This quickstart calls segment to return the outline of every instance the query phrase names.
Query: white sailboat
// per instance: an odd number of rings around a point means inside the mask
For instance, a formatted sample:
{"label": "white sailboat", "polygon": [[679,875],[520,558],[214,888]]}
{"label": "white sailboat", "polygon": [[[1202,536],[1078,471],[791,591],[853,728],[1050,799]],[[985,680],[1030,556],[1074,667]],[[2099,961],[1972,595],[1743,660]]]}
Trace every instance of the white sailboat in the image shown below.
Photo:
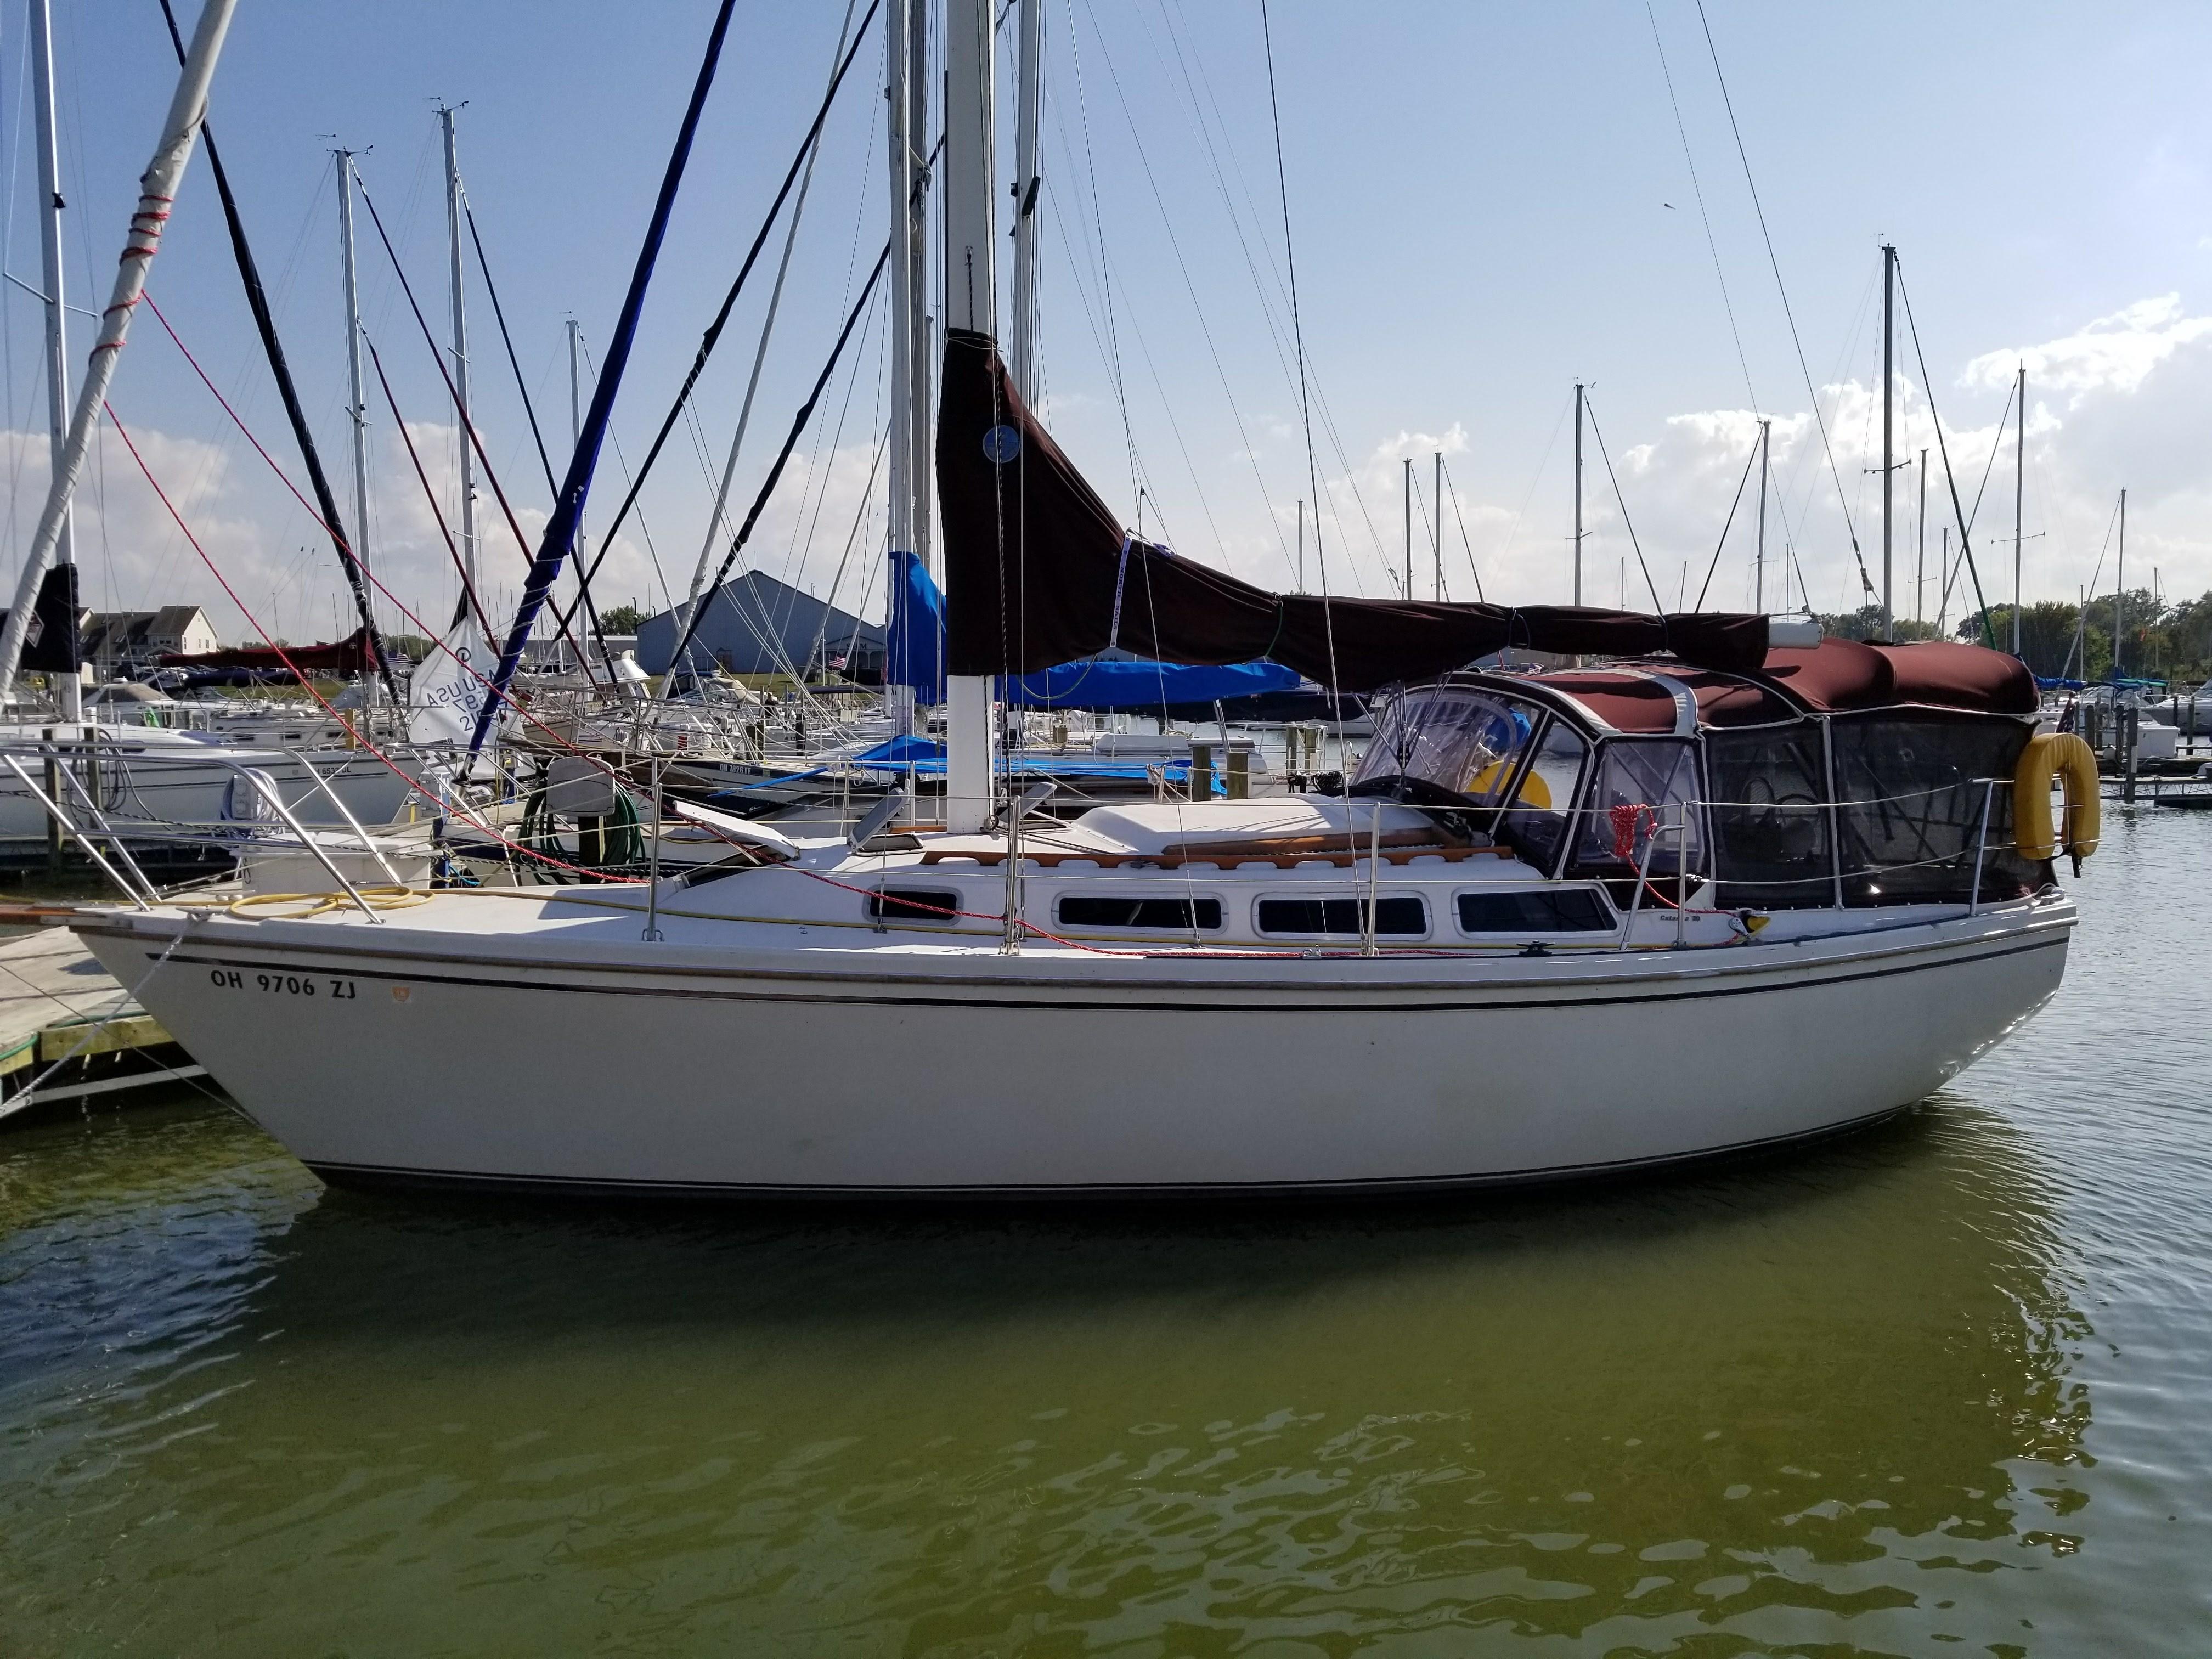
{"label": "white sailboat", "polygon": [[[88,909],[72,923],[98,956],[255,1119],[326,1179],[669,1193],[913,1197],[1407,1190],[1641,1167],[1824,1133],[1907,1107],[1971,1064],[2057,989],[2075,916],[2050,860],[2094,848],[2094,795],[2053,835],[2048,785],[2069,738],[2037,735],[2034,688],[2015,660],[1965,646],[1770,647],[1766,619],[1338,600],[1261,593],[1122,532],[1024,406],[993,343],[990,0],[948,6],[947,247],[958,269],[936,440],[950,611],[949,826],[807,840],[708,811],[688,816],[727,844],[720,861],[635,885],[342,895],[288,903],[187,900]],[[1344,691],[1405,682],[1344,793],[1105,806],[1050,824],[994,781],[990,683],[1104,644],[1109,609],[1121,643],[1171,661],[1241,661],[1253,645]],[[1535,676],[1449,672],[1504,643],[1631,661]],[[909,50],[896,28],[888,48],[895,135]],[[1149,599],[1137,618],[1115,599],[1123,580]]]}

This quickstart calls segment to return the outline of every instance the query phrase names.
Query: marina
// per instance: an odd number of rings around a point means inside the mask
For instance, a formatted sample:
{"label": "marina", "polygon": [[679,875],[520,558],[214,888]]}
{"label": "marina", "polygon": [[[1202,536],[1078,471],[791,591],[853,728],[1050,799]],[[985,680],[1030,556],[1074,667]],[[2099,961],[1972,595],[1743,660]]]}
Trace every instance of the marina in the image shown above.
{"label": "marina", "polygon": [[[2195,258],[2105,222],[2100,180],[2014,177],[1921,62],[2071,61],[2035,17],[1923,43],[1870,86],[1824,15],[1776,21],[1688,3],[1386,18],[1149,0],[874,0],[763,12],[702,0],[661,28],[465,11],[424,27],[204,0],[126,21],[3,0],[0,252],[35,232],[40,283],[0,258],[9,602],[0,624],[0,1651],[1097,1654],[2194,1654],[2212,1626],[2212,1144],[2197,1001],[2212,897],[2212,553],[2185,401],[2212,380],[2212,318],[2103,289]],[[1780,122],[1808,81],[1952,133],[1937,179]],[[2128,16],[2113,33],[2164,78],[2212,28]],[[1530,147],[1531,114],[1570,104],[1601,141]],[[2066,256],[2015,257],[2021,223],[2064,225]],[[2168,179],[2158,225],[2198,222],[2200,191]]]}
{"label": "marina", "polygon": [[244,1653],[345,1644],[417,1650],[1154,1650],[1413,1651],[1939,1650],[2194,1655],[2206,1622],[2212,1347],[2204,1033],[2172,990],[2172,969],[2203,960],[2202,820],[2115,809],[2063,988],[2019,1036],[1903,1118],[1812,1152],[1628,1185],[1379,1208],[775,1214],[395,1201],[325,1188],[228,1108],[184,1088],[163,1104],[48,1118],[1,1138],[0,1627],[19,1650],[168,1652],[187,1628]]}

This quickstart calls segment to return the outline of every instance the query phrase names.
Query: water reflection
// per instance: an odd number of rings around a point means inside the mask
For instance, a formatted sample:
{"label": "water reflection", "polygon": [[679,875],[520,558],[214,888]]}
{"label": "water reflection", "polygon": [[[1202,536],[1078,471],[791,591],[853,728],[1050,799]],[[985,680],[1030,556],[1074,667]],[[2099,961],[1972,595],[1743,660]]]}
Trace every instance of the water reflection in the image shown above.
{"label": "water reflection", "polygon": [[106,1118],[9,1140],[0,1164],[0,1629],[49,1646],[64,1630],[151,1652],[185,1631],[221,1634],[234,1651],[325,1646],[335,1608],[378,1650],[653,1649],[747,1638],[781,1651],[1338,1653],[1386,1636],[1409,1651],[1461,1651],[1476,1630],[1610,1652],[1819,1642],[1916,1651],[1935,1632],[1999,1644],[2023,1640],[2001,1581],[2072,1549],[2089,1403],[2068,1367],[2085,1336],[2038,1158],[2002,1117],[1954,1100],[1809,1156],[1662,1183],[1382,1211],[777,1217],[414,1205],[322,1192],[246,1125],[203,1108]]}

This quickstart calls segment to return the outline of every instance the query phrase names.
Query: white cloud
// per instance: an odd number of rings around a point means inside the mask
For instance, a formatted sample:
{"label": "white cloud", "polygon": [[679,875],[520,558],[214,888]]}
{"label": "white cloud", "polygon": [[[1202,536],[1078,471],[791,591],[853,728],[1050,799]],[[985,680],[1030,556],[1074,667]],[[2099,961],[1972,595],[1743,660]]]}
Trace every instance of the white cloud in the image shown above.
{"label": "white cloud", "polygon": [[2179,293],[2142,300],[2110,315],[2096,319],[2072,335],[2039,344],[1988,352],[1969,362],[1960,385],[2003,389],[2023,362],[2033,385],[2073,392],[2077,404],[2084,396],[2100,392],[2135,392],[2159,366],[2183,349],[2212,336],[2212,317],[2186,317]]}

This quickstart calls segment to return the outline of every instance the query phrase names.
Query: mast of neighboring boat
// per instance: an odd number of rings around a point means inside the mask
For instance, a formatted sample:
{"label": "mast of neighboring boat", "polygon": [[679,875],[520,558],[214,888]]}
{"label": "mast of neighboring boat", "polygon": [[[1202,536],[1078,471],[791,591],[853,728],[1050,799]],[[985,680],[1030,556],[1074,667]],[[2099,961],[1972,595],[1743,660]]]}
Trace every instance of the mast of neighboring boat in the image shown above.
{"label": "mast of neighboring boat", "polygon": [[[957,327],[995,338],[994,68],[992,0],[946,0],[945,242],[945,323],[948,331]],[[994,778],[992,681],[989,676],[948,676],[946,811],[948,829],[957,834],[980,831],[991,816]],[[948,574],[946,604],[957,603]]]}
{"label": "mast of neighboring boat", "polygon": [[1410,601],[1413,596],[1413,550],[1412,519],[1413,476],[1411,460],[1408,457],[1402,459],[1402,484],[1404,532],[1404,577],[1402,597]]}
{"label": "mast of neighboring boat", "polygon": [[61,530],[136,307],[198,134],[209,89],[236,0],[205,0],[155,149],[141,180],[130,232],[64,441],[55,459],[46,501],[24,560],[16,599],[0,632],[0,702],[11,698],[36,597],[57,552]]}
{"label": "mast of neighboring boat", "polygon": [[458,421],[460,426],[459,541],[466,581],[472,589],[478,580],[478,538],[476,525],[476,495],[473,459],[468,428],[471,422],[470,368],[465,318],[462,231],[462,180],[458,165],[454,118],[458,107],[441,103],[437,110],[443,145],[447,212],[448,223],[452,308],[451,358]]}
{"label": "mast of neighboring boat", "polygon": [[1883,641],[1893,642],[1892,502],[1893,492],[1893,301],[1895,285],[1896,250],[1893,245],[1883,244],[1883,348],[1882,582],[1881,599],[1881,629]]}
{"label": "mast of neighboring boat", "polygon": [[[28,48],[33,69],[33,106],[40,198],[39,218],[41,235],[43,295],[48,398],[50,475],[66,441],[70,414],[62,225],[64,200],[60,189],[53,85],[49,0],[30,0]],[[56,686],[61,720],[73,723],[82,717],[82,684],[77,675],[58,675]],[[58,533],[53,562],[58,566],[74,565],[73,514],[65,506]]]}
{"label": "mast of neighboring boat", "polygon": [[2024,362],[2018,369],[2018,405],[2015,480],[2015,522],[2014,600],[2013,608],[2011,650],[2015,658],[2021,655],[2022,632],[2024,516],[2024,483],[2026,371]]}
{"label": "mast of neighboring boat", "polygon": [[[580,440],[583,407],[580,396],[580,326],[579,320],[572,316],[566,320],[568,375],[571,406],[571,449]],[[580,506],[577,516],[576,538],[577,564],[580,574],[587,568],[586,559],[588,545],[582,509]],[[602,655],[606,653],[602,635]]]}
{"label": "mast of neighboring boat", "polygon": [[1434,453],[1434,486],[1432,504],[1432,546],[1434,563],[1434,599],[1440,603],[1443,600],[1442,570],[1442,508],[1443,499],[1443,454],[1440,450]]}
{"label": "mast of neighboring boat", "polygon": [[1584,385],[1577,382],[1575,386],[1575,428],[1573,475],[1573,603],[1579,607],[1583,601],[1583,442]]}
{"label": "mast of neighboring boat", "polygon": [[[1754,571],[1754,612],[1764,615],[1763,581],[1764,552],[1771,448],[1771,420],[1761,418],[1760,481]],[[1784,609],[1787,610],[1787,582],[1785,571]]]}
{"label": "mast of neighboring boat", "polygon": [[345,325],[355,520],[353,542],[356,557],[365,571],[369,566],[367,418],[361,347],[362,339],[354,235],[353,200],[355,192],[354,152],[342,149],[335,150]]}
{"label": "mast of neighboring boat", "polygon": [[2125,599],[2124,579],[2124,561],[2126,489],[2123,487],[2119,498],[2112,659],[2112,678],[2116,684],[2120,678],[2123,658],[2124,622]]}
{"label": "mast of neighboring boat", "polygon": [[1916,625],[1923,624],[1924,615],[1924,598],[1925,505],[1927,478],[1927,449],[1923,447],[1919,453],[1918,503],[1917,514],[1917,540],[1915,589],[1916,598],[1915,617]]}

